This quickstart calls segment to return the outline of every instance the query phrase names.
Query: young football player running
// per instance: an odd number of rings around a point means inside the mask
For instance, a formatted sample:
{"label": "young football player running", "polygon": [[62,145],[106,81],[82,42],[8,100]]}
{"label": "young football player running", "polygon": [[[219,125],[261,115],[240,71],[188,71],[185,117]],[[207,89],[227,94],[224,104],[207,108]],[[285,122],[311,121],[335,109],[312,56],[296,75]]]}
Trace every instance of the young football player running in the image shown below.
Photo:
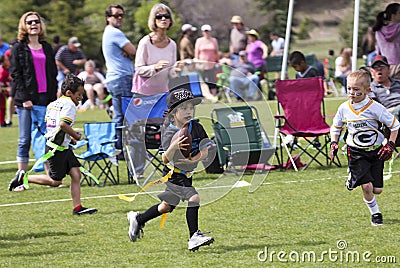
{"label": "young football player running", "polygon": [[[165,213],[172,212],[181,201],[188,201],[186,212],[186,219],[189,231],[188,249],[192,251],[196,250],[202,246],[211,244],[215,239],[206,235],[198,230],[198,212],[200,204],[200,198],[198,193],[192,185],[192,172],[197,166],[198,162],[206,158],[208,154],[208,148],[212,143],[208,137],[202,125],[195,120],[192,120],[194,115],[194,106],[202,101],[198,98],[194,98],[192,94],[189,90],[183,88],[179,88],[170,92],[167,98],[168,114],[168,118],[162,129],[162,146],[165,152],[163,153],[162,158],[165,165],[163,172],[164,177],[170,172],[171,176],[166,183],[166,190],[157,196],[162,202],[151,207],[143,213],[140,213],[131,211],[127,213],[127,217],[130,224],[128,233],[131,241],[134,242],[139,238],[145,223]],[[187,126],[192,138],[192,146],[190,150],[190,156],[185,158],[182,153],[190,143],[189,139],[187,135],[177,137],[176,133]]]}
{"label": "young football player running", "polygon": [[[80,190],[80,185],[81,173],[80,169],[81,165],[72,151],[69,147],[69,143],[74,143],[82,138],[81,134],[72,128],[76,115],[77,106],[83,98],[84,90],[84,81],[72,74],[68,74],[63,81],[61,91],[63,96],[48,105],[45,116],[47,133],[46,153],[53,150],[54,154],[49,159],[49,175],[45,174],[41,175],[28,175],[28,182],[43,185],[48,185],[56,187],[60,185],[66,174],[69,174],[71,178],[70,190],[73,204],[73,215],[92,214],[97,212],[97,208],[86,208],[81,205]],[[24,181],[25,172],[20,170],[10,182],[9,187],[9,191],[24,191],[26,188]]]}
{"label": "young football player running", "polygon": [[[346,186],[348,190],[352,190],[358,186],[362,188],[364,202],[370,210],[372,217],[371,224],[375,226],[383,224],[383,218],[376,201],[375,194],[380,194],[383,189],[383,175],[384,161],[390,159],[395,147],[394,143],[396,139],[400,125],[398,121],[385,107],[369,98],[367,95],[370,91],[370,74],[364,70],[358,70],[349,74],[347,78],[347,92],[349,100],[339,106],[331,127],[331,160],[335,157],[338,151],[338,140],[342,129],[345,124],[348,134],[346,139],[349,170],[349,176],[346,182]],[[390,137],[386,141],[384,135],[378,130],[383,123],[390,131]]]}

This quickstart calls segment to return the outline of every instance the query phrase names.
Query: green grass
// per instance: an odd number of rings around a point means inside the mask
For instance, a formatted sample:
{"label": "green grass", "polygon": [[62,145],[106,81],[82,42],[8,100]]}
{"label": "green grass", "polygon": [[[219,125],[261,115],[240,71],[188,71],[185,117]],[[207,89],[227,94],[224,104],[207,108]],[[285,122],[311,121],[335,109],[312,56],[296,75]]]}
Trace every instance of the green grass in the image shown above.
{"label": "green grass", "polygon": [[[179,207],[169,216],[164,229],[159,228],[159,218],[146,224],[144,238],[133,244],[128,239],[126,213],[131,210],[143,211],[156,202],[153,195],[141,195],[132,203],[119,200],[116,195],[120,193],[134,193],[140,189],[135,185],[128,184],[123,163],[121,167],[121,184],[102,188],[82,186],[83,204],[99,208],[97,215],[71,216],[72,207],[68,188],[49,188],[32,184],[30,190],[19,193],[7,191],[8,183],[15,173],[17,164],[0,165],[0,187],[2,191],[0,205],[0,267],[230,267],[277,267],[289,265],[279,261],[277,255],[280,251],[295,257],[294,253],[315,252],[318,260],[324,251],[331,252],[331,262],[327,254],[322,262],[289,262],[290,267],[329,267],[344,264],[350,267],[365,267],[369,264],[363,261],[346,263],[345,254],[356,252],[361,255],[365,252],[371,252],[370,260],[374,262],[377,256],[395,256],[399,262],[400,239],[398,235],[400,230],[400,210],[398,203],[400,188],[397,161],[394,166],[395,174],[390,180],[386,181],[384,193],[376,199],[384,216],[385,226],[371,227],[369,212],[362,200],[360,188],[350,192],[345,189],[346,168],[323,168],[313,165],[304,172],[284,171],[272,171],[268,174],[256,174],[254,178],[265,183],[251,194],[247,187],[237,188],[210,188],[211,184],[223,186],[238,179],[234,174],[228,173],[223,177],[201,173],[195,175],[194,183],[205,203],[200,209],[199,222],[201,230],[211,230],[216,242],[193,253],[187,250],[188,231],[185,220],[185,210]],[[18,136],[17,121],[14,117],[14,127],[0,129],[1,134],[0,147],[2,151],[0,161],[14,160]],[[81,128],[84,122],[108,120],[104,112],[97,110],[78,114],[76,127]],[[261,115],[261,122],[273,136],[273,120],[265,102],[254,102]],[[211,130],[209,115],[214,105],[204,104],[199,106],[196,112],[210,134]],[[328,98],[326,102],[327,114],[333,114],[342,99]],[[341,240],[347,241],[347,249],[339,250],[336,243]],[[276,102],[268,102],[272,112],[276,113]],[[268,249],[268,261],[260,262],[256,256],[264,258]],[[253,179],[251,175],[245,175],[244,180],[249,181]],[[341,262],[332,258],[344,256]],[[370,263],[369,267],[376,267],[378,263]],[[269,259],[274,251],[273,262]],[[151,191],[160,189],[155,186]],[[69,184],[69,178],[64,181]]]}

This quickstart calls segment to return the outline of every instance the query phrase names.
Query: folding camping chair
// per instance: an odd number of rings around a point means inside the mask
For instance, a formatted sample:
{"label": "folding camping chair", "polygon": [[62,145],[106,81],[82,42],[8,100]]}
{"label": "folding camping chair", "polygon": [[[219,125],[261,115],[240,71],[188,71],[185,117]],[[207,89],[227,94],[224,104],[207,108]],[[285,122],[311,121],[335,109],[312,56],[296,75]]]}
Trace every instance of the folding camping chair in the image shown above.
{"label": "folding camping chair", "polygon": [[225,95],[228,102],[231,103],[232,101],[230,94],[231,96],[231,91],[230,87],[229,78],[231,70],[231,67],[226,64],[222,64],[221,68],[221,72],[216,75],[217,80],[216,84],[219,89],[223,91]]}
{"label": "folding camping chair", "polygon": [[[229,171],[231,167],[236,174],[237,172],[234,166],[244,166],[256,164],[262,164],[267,165],[270,158],[275,152],[275,148],[264,148],[263,131],[258,118],[258,112],[254,106],[236,106],[232,107],[226,107],[213,109],[211,113],[212,126],[214,131],[218,155],[221,166],[226,166]],[[264,136],[268,139],[267,135]]]}
{"label": "folding camping chair", "polygon": [[[75,156],[79,159],[83,161],[83,166],[90,172],[97,177],[98,181],[103,180],[102,184],[97,186],[105,186],[107,180],[114,184],[119,184],[119,178],[118,161],[116,157],[122,151],[115,148],[114,144],[118,140],[115,138],[116,132],[116,124],[112,122],[93,122],[93,123],[84,123],[84,131],[86,138],[78,143],[72,148],[76,149],[86,145],[88,149],[84,152]],[[85,181],[91,186],[96,184],[90,176],[83,174],[81,184]],[[115,176],[112,169],[115,165],[116,174]]]}
{"label": "folding camping chair", "polygon": [[203,97],[203,96],[200,84],[200,78],[198,73],[194,72],[189,72],[191,73],[181,74],[180,76],[173,78],[169,80],[168,89],[169,87],[170,91],[175,88],[181,87],[191,91],[194,97]]}
{"label": "folding camping chair", "polygon": [[[145,179],[144,184],[158,171],[162,173],[163,163],[159,155],[161,151],[161,127],[164,121],[164,117],[167,109],[166,99],[169,93],[164,93],[151,96],[122,97],[122,109],[125,115],[125,119],[123,137],[126,155],[125,159],[129,159],[128,169],[130,174],[128,183],[132,183],[131,178],[138,184],[139,184],[135,170],[135,158],[142,157],[148,161],[144,167],[144,171],[151,165],[155,168]],[[145,152],[139,151],[143,144],[145,148]],[[131,153],[134,148],[135,152],[142,155],[134,155]]]}
{"label": "folding camping chair", "polygon": [[[290,156],[294,148],[299,148],[302,152],[297,156],[308,155],[310,159],[303,168],[304,170],[314,161],[321,166],[325,165],[321,162],[325,161],[327,166],[330,159],[328,152],[329,142],[330,127],[325,121],[324,92],[323,81],[321,77],[308,78],[289,80],[280,80],[276,81],[276,88],[278,103],[278,113],[275,117],[277,121],[277,126],[281,143],[283,143],[283,135],[292,135],[294,139],[289,155]],[[341,165],[338,157],[333,162],[337,167]],[[307,144],[303,147],[298,139],[303,139]],[[281,160],[283,157],[282,146],[280,152]],[[282,107],[285,115],[279,114]],[[316,158],[320,155],[325,159],[323,160]],[[281,121],[284,121],[283,126]],[[313,152],[311,148],[315,149]]]}
{"label": "folding camping chair", "polygon": [[275,80],[276,80],[273,74],[271,79],[270,75],[271,77],[271,72],[275,73],[277,72],[281,72],[282,66],[283,56],[268,56],[266,60],[266,64],[265,69],[264,78],[267,82],[268,94],[268,99],[270,100],[274,99],[275,93],[273,89],[275,88]]}

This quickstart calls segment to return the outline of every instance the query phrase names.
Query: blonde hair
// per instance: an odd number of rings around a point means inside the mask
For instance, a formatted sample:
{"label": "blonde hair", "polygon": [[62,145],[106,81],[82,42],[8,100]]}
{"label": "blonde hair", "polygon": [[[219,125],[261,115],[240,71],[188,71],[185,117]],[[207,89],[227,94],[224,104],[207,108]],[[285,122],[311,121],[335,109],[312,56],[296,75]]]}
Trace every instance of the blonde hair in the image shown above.
{"label": "blonde hair", "polygon": [[341,66],[350,66],[351,64],[352,49],[350,48],[344,48],[341,54],[342,57],[342,61]]}
{"label": "blonde hair", "polygon": [[96,68],[96,65],[94,61],[92,60],[88,60],[85,64],[84,66],[87,67],[91,67]]}
{"label": "blonde hair", "polygon": [[170,19],[170,23],[168,29],[169,29],[174,25],[174,21],[172,12],[170,8],[164,4],[160,3],[153,6],[150,12],[148,20],[148,26],[151,31],[156,31],[156,29],[157,29],[155,16],[161,11],[167,11],[167,13],[171,16]]}
{"label": "blonde hair", "polygon": [[347,81],[357,81],[357,83],[361,85],[364,89],[366,89],[370,88],[371,78],[370,74],[365,70],[357,70],[355,71],[350,73],[347,77]]}
{"label": "blonde hair", "polygon": [[37,16],[40,21],[39,41],[42,41],[47,37],[46,32],[46,26],[43,19],[38,12],[30,11],[29,11],[24,14],[21,17],[19,21],[17,39],[20,41],[28,41],[28,28],[26,24],[26,18],[31,15],[33,15]]}

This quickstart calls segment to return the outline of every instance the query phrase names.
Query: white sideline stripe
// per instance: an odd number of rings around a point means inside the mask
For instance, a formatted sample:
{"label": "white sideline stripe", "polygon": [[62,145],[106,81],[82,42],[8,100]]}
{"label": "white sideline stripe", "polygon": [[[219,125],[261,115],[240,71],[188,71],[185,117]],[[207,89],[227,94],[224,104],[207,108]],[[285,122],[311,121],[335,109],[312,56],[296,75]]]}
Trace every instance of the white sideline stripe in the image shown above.
{"label": "white sideline stripe", "polygon": [[[46,200],[38,201],[26,202],[16,203],[4,204],[0,204],[0,207],[8,207],[15,206],[28,205],[46,203],[71,201],[73,199],[56,199],[52,200]],[[294,181],[290,181],[270,182],[264,182],[263,185],[267,185],[283,183],[288,183],[301,182],[299,183],[309,182],[322,181],[329,180],[332,178],[323,178],[319,179],[307,180]],[[202,187],[198,187],[195,189],[202,190],[216,189],[227,188],[235,188],[235,185],[223,185],[221,186]],[[118,197],[119,194],[116,194],[112,195],[98,196],[86,197],[82,197],[81,200],[96,199],[107,198]],[[151,192],[129,193],[122,195],[131,196],[137,194],[141,195],[146,194],[154,194],[162,192],[163,191],[155,191]]]}
{"label": "white sideline stripe", "polygon": [[[0,165],[10,164],[14,164],[18,163],[17,160],[14,160],[10,161],[6,161],[0,162]],[[37,160],[35,159],[29,159],[29,162],[33,162]]]}
{"label": "white sideline stripe", "polygon": [[[4,204],[0,204],[0,207],[6,207],[37,204],[45,203],[60,202],[70,201],[73,199],[56,199],[54,200],[47,200],[28,202],[16,203]],[[327,178],[322,178],[307,180],[299,180],[297,181],[293,180],[287,181],[269,182],[265,182],[261,184],[263,185],[270,185],[284,183],[282,184],[301,183],[315,182],[331,180],[333,178],[329,177]],[[202,190],[214,189],[229,188],[235,188],[235,186],[233,185],[224,185],[222,186],[199,187],[195,189]],[[83,200],[96,199],[107,198],[118,197],[119,194],[116,194],[112,195],[99,196],[85,197],[80,198]],[[128,193],[122,195],[128,196],[148,194],[154,194],[162,192],[163,191],[154,191],[150,192],[130,193]],[[400,173],[400,171],[393,171],[392,174],[399,173]],[[340,176],[339,178],[343,177],[347,178],[347,176]]]}

